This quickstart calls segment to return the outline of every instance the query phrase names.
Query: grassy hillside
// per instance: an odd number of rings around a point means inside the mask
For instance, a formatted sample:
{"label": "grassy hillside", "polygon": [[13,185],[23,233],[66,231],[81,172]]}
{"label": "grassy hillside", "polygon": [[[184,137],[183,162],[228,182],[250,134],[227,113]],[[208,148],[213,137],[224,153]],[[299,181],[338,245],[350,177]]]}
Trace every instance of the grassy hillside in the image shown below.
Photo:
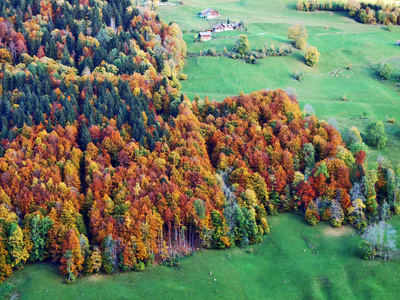
{"label": "grassy hillside", "polygon": [[[265,1],[261,0],[244,1],[222,1],[186,0],[184,6],[160,7],[157,12],[163,19],[176,21],[184,31],[210,29],[217,21],[208,21],[196,17],[196,12],[209,7],[217,10],[232,21],[243,20],[249,30],[244,33],[248,36],[251,49],[273,43],[275,47],[289,46],[286,38],[288,27],[295,23],[305,24],[309,35],[308,44],[316,46],[321,54],[320,62],[314,69],[304,64],[304,51],[295,50],[293,55],[286,57],[268,57],[259,61],[259,65],[252,65],[222,57],[197,57],[187,59],[184,71],[190,80],[182,82],[183,90],[191,100],[197,94],[202,98],[206,96],[219,101],[240,91],[249,92],[265,88],[277,88],[288,89],[297,94],[301,107],[308,103],[314,107],[318,117],[328,120],[333,117],[337,119],[342,132],[352,126],[357,126],[362,132],[370,118],[384,121],[388,118],[399,118],[398,112],[400,107],[399,88],[396,83],[382,80],[375,68],[382,62],[389,61],[396,67],[395,61],[400,57],[400,47],[394,46],[399,37],[400,28],[396,27],[391,33],[383,26],[375,26],[360,24],[342,13],[324,12],[299,12],[295,10],[296,0]],[[224,38],[202,43],[193,43],[194,32],[190,32],[183,34],[188,46],[188,51],[197,52],[213,48],[221,52],[225,46],[230,51],[234,44],[234,39],[241,31],[214,34]],[[394,150],[399,148],[399,125],[386,124],[386,129],[390,136],[388,148],[379,152],[372,149],[370,162],[375,160],[379,153],[395,163],[400,162]],[[295,81],[292,74],[296,71],[301,71],[305,77],[302,82]],[[345,69],[349,65],[353,66],[351,70]],[[330,73],[341,70],[338,75]],[[345,95],[348,101],[341,101]]]}
{"label": "grassy hillside", "polygon": [[[379,299],[390,299],[397,293],[400,280],[397,275],[400,265],[400,261],[362,261],[355,250],[360,239],[350,227],[335,229],[326,224],[320,224],[316,227],[307,226],[301,217],[293,214],[284,214],[269,218],[271,233],[263,243],[244,248],[236,248],[224,251],[211,250],[196,252],[193,257],[182,260],[182,269],[159,266],[151,266],[142,273],[132,272],[109,275],[94,275],[80,279],[75,284],[67,285],[62,283],[64,279],[58,272],[56,268],[47,263],[28,265],[22,270],[17,272],[0,287],[0,293],[6,298],[16,295],[23,299],[140,299],[261,299]],[[394,218],[391,223],[400,231],[400,218]]]}

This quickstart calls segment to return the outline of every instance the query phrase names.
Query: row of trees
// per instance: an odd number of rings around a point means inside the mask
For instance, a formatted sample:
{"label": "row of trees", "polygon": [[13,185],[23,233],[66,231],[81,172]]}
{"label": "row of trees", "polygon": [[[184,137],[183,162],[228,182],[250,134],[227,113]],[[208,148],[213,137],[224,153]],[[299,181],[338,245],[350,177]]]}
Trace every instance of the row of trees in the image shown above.
{"label": "row of trees", "polygon": [[382,0],[376,1],[376,3],[360,2],[356,0],[349,0],[345,2],[326,1],[320,2],[316,0],[299,0],[296,6],[299,11],[314,11],[318,10],[337,11],[344,11],[348,12],[349,16],[361,23],[368,24],[400,25],[400,7],[395,3],[390,4]]}
{"label": "row of trees", "polygon": [[265,44],[263,48],[258,47],[256,50],[247,52],[243,54],[240,54],[234,50],[229,52],[225,46],[224,50],[218,53],[215,49],[211,49],[200,51],[197,53],[187,53],[187,57],[206,56],[210,56],[215,57],[224,56],[232,59],[243,60],[247,63],[253,64],[257,64],[259,59],[262,59],[268,56],[274,56],[272,57],[283,56],[287,56],[292,54],[292,50],[291,46],[283,45],[280,47],[276,48],[273,43],[269,46]]}

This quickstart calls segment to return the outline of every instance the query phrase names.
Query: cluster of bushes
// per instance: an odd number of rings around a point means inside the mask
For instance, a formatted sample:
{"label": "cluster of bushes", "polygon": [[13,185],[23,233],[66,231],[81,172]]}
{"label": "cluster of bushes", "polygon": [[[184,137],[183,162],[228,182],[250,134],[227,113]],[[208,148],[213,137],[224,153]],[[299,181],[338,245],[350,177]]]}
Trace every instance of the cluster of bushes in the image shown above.
{"label": "cluster of bushes", "polygon": [[377,1],[376,4],[361,2],[354,0],[350,0],[344,3],[332,1],[324,2],[320,2],[316,0],[299,0],[296,6],[299,11],[314,11],[318,10],[337,11],[344,11],[348,12],[349,16],[361,23],[368,24],[381,24],[388,25],[392,24],[396,25],[400,25],[400,10],[399,6],[395,4],[391,5],[387,4],[383,1]]}
{"label": "cluster of bushes", "polygon": [[296,49],[303,50],[306,48],[308,35],[305,25],[301,25],[295,24],[288,29],[288,34],[287,36],[288,40],[293,41]]}
{"label": "cluster of bushes", "polygon": [[238,60],[242,60],[250,64],[258,64],[258,59],[262,59],[266,57],[270,57],[287,56],[292,54],[292,48],[290,47],[285,48],[283,47],[276,49],[272,43],[270,47],[266,46],[262,48],[258,48],[254,51],[246,50],[248,51],[242,51],[238,52],[235,48],[233,51],[227,51],[226,46],[223,51],[218,52],[214,49],[210,49],[196,53],[187,53],[187,57],[206,56],[219,57],[224,56],[229,58]]}
{"label": "cluster of bushes", "polygon": [[357,128],[353,127],[348,130],[345,135],[345,140],[350,151],[353,153],[360,151],[368,152],[368,148],[367,145],[381,149],[385,148],[387,144],[388,139],[385,131],[383,121],[372,121],[367,124],[366,128],[365,137],[364,135],[365,144],[361,134]]}
{"label": "cluster of bushes", "polygon": [[[295,48],[300,49],[298,50],[303,50],[307,48],[305,56],[306,64],[312,67],[316,65],[318,62],[320,55],[316,47],[310,46],[307,47],[307,42],[308,34],[305,26],[301,25],[295,24],[288,29],[288,33],[287,37],[289,41],[293,41],[294,43]],[[295,76],[296,79],[300,80]]]}
{"label": "cluster of bushes", "polygon": [[297,70],[296,70],[293,75],[294,79],[299,80],[297,81],[302,81],[303,79],[303,73],[301,71]]}
{"label": "cluster of bushes", "polygon": [[218,52],[213,49],[209,49],[205,51],[201,51],[198,53],[187,53],[187,57],[206,56],[219,57],[224,56],[233,59],[243,60],[249,63],[253,64],[257,64],[259,62],[256,60],[268,57],[287,56],[293,53],[290,47],[282,50],[282,48],[276,50],[268,49],[266,51],[262,49],[260,50],[252,51],[248,53],[242,55],[237,53],[233,51],[227,52]]}

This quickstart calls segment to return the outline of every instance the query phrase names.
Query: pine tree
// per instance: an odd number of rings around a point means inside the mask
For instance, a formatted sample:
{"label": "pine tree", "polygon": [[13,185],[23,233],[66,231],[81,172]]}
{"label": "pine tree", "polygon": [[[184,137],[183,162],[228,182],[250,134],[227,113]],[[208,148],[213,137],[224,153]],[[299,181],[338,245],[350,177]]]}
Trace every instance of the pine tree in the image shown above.
{"label": "pine tree", "polygon": [[86,150],[87,145],[92,142],[92,139],[88,129],[85,122],[83,120],[81,123],[79,135],[80,145],[83,150]]}

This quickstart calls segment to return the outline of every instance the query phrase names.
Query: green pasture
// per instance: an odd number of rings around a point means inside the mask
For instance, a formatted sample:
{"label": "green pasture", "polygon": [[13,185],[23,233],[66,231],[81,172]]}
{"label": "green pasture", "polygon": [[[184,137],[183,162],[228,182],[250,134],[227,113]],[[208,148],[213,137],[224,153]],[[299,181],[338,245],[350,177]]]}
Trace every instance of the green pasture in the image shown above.
{"label": "green pasture", "polygon": [[[391,33],[385,26],[359,24],[344,13],[324,12],[300,12],[295,9],[296,0],[259,0],[223,1],[185,0],[183,5],[158,7],[157,12],[163,20],[177,22],[182,28],[189,52],[197,52],[212,49],[222,52],[225,46],[228,51],[232,50],[236,36],[244,32],[248,37],[251,49],[273,44],[275,48],[288,47],[287,30],[291,25],[296,23],[305,25],[309,33],[308,44],[317,47],[321,55],[319,64],[313,68],[306,66],[304,59],[305,51],[294,50],[294,54],[287,57],[269,57],[259,60],[259,65],[250,65],[243,62],[223,57],[195,57],[187,59],[183,72],[188,75],[188,80],[182,82],[182,91],[192,100],[197,94],[203,99],[206,95],[211,100],[221,101],[242,91],[246,93],[266,88],[274,89],[279,88],[295,93],[302,109],[306,103],[311,104],[319,118],[327,120],[335,117],[342,133],[352,126],[357,126],[362,132],[369,120],[374,119],[385,121],[389,118],[394,118],[400,121],[399,109],[400,103],[399,87],[396,80],[386,81],[381,79],[376,69],[382,62],[390,62],[398,74],[399,68],[400,48],[394,44],[400,38],[400,27],[395,27]],[[246,25],[247,31],[233,31],[214,34],[217,39],[201,43],[194,43],[194,31],[212,28],[219,20],[206,21],[195,15],[204,8],[212,8],[222,13],[224,20],[243,21]],[[379,155],[383,155],[395,163],[400,163],[397,153],[400,145],[399,125],[387,123],[386,128],[389,135],[389,147],[383,150],[371,149],[371,162]],[[304,78],[300,83],[293,78],[294,71],[302,71]]]}
{"label": "green pasture", "polygon": [[[360,259],[357,249],[360,238],[352,227],[333,228],[327,223],[319,224],[315,227],[310,227],[303,221],[303,217],[292,214],[283,214],[269,218],[271,233],[262,243],[242,248],[236,248],[225,250],[202,250],[195,253],[192,257],[183,259],[181,263],[182,269],[162,266],[150,266],[143,273],[131,272],[108,275],[101,274],[77,279],[75,283],[68,285],[63,284],[63,278],[58,272],[57,267],[47,263],[27,265],[21,270],[14,273],[13,277],[0,285],[0,292],[6,300],[14,296],[23,299],[347,299],[396,299],[400,282],[398,274],[400,264],[399,260],[387,261],[378,260],[366,261]],[[400,230],[400,218],[396,217],[391,221],[396,230]]]}

